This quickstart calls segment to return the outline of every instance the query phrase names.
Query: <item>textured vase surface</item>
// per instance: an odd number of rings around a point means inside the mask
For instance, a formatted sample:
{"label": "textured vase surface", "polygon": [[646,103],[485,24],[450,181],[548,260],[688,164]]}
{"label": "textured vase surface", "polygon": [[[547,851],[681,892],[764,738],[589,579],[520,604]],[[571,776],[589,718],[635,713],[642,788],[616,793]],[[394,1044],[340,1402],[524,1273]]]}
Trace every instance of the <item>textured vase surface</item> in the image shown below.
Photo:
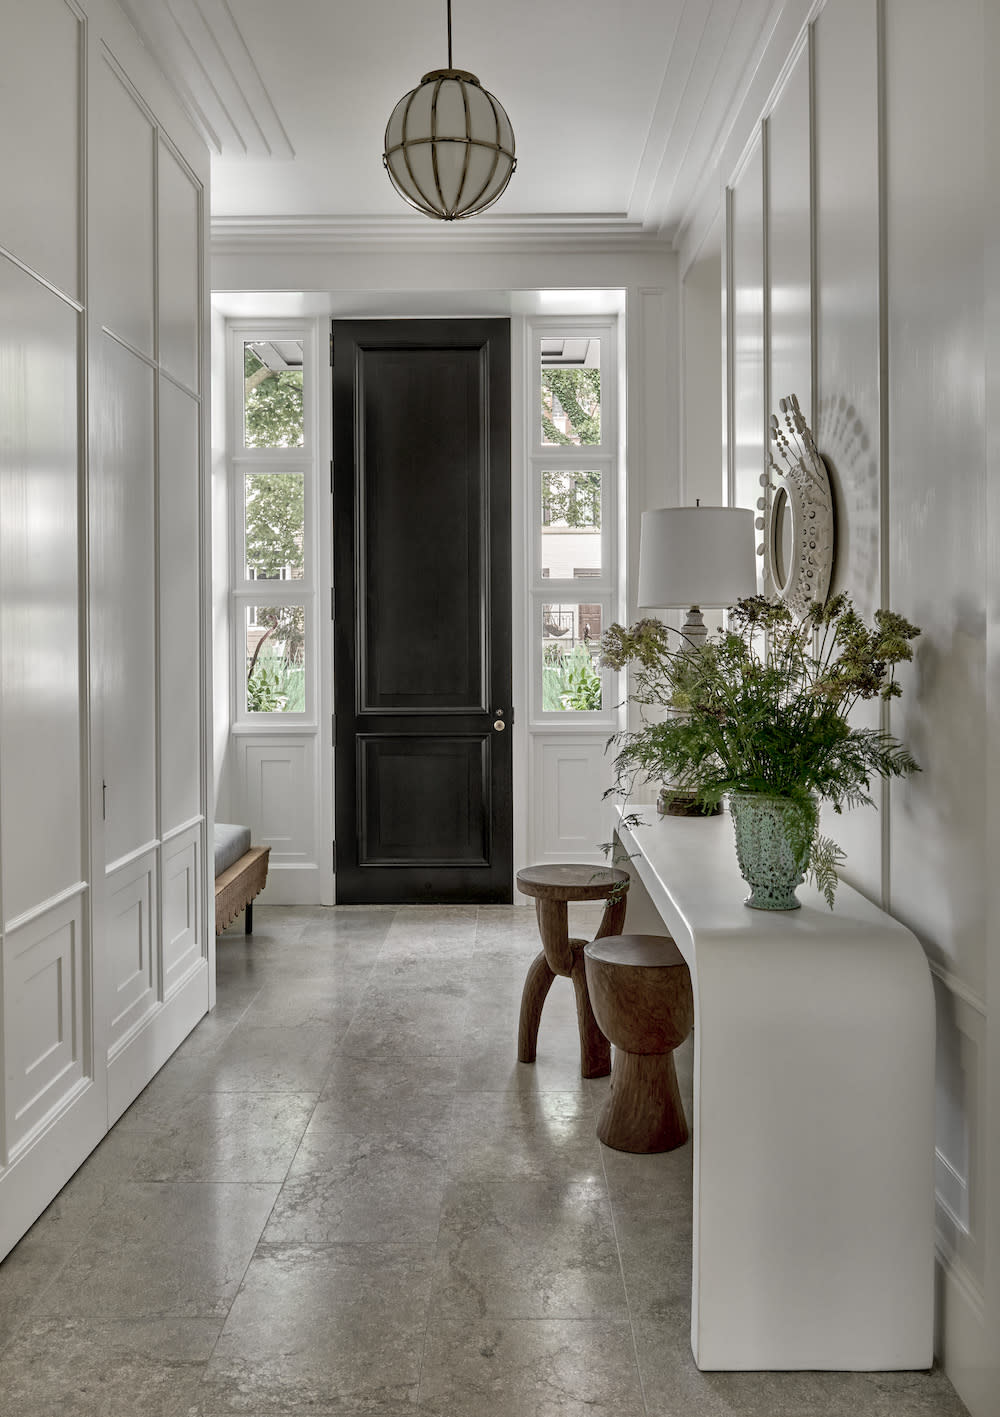
{"label": "textured vase surface", "polygon": [[741,874],[752,889],[744,903],[753,908],[765,910],[789,910],[801,908],[794,891],[804,879],[817,812],[815,803],[809,817],[803,823],[802,808],[785,798],[751,793],[730,793],[729,806],[735,829],[736,847]]}

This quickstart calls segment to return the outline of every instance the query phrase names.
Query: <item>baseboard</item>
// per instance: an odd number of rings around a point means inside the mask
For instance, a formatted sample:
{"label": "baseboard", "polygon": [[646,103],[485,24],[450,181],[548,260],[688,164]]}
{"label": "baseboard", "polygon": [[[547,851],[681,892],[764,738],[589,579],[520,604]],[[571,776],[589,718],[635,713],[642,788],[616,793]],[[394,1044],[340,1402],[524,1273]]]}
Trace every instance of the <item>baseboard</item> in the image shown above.
{"label": "baseboard", "polygon": [[950,1381],[973,1417],[997,1417],[997,1400],[1000,1360],[988,1336],[983,1296],[973,1277],[959,1264],[947,1260],[938,1252],[935,1267],[937,1329],[935,1351]]}
{"label": "baseboard", "polygon": [[256,897],[255,904],[282,906],[305,905],[319,905],[323,903],[321,873],[317,863],[295,864],[274,863],[273,854],[269,866],[267,884],[264,890]]}

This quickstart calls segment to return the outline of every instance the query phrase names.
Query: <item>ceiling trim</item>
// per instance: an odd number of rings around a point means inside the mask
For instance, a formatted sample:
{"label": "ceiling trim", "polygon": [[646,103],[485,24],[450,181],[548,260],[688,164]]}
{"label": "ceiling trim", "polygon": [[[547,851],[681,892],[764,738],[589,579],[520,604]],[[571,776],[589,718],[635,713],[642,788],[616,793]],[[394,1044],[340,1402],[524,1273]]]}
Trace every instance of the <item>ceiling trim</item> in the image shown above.
{"label": "ceiling trim", "polygon": [[272,100],[226,0],[118,0],[148,50],[155,56],[196,127],[215,154],[257,158],[294,159],[294,150]]}
{"label": "ceiling trim", "polygon": [[531,216],[480,216],[468,221],[441,224],[419,216],[350,217],[328,216],[213,217],[211,225],[211,245],[214,254],[233,254],[274,249],[290,249],[329,252],[365,249],[430,249],[450,251],[573,250],[623,252],[671,250],[669,238],[647,232],[641,222],[622,215],[539,215]]}

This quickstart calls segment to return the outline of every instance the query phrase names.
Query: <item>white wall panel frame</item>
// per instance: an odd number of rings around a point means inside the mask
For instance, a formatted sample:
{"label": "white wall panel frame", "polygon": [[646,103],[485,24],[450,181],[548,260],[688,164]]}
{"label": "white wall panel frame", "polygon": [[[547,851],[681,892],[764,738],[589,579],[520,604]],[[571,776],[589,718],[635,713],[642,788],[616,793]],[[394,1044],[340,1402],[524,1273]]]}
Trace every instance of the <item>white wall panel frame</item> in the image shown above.
{"label": "white wall panel frame", "polygon": [[319,768],[316,735],[271,733],[259,734],[242,733],[235,739],[235,802],[238,820],[250,827],[252,840],[256,845],[270,846],[268,884],[260,899],[267,904],[316,904],[321,886],[321,851],[319,833],[321,805],[318,785]]}
{"label": "white wall panel frame", "polygon": [[89,974],[86,964],[85,891],[79,886],[23,924],[8,930],[3,939],[3,1028],[5,1071],[4,1164],[9,1164],[87,1084],[88,1042],[87,1014]]}
{"label": "white wall panel frame", "polygon": [[[104,872],[108,854],[122,858],[126,874],[144,853],[151,866],[143,901],[155,938],[156,819],[136,821],[118,842],[108,838],[102,813],[105,778],[106,563],[100,530],[103,451],[121,432],[122,401],[109,400],[108,363],[128,367],[132,381],[153,378],[156,349],[157,154],[166,143],[197,189],[195,249],[188,264],[188,316],[200,346],[190,383],[201,389],[207,305],[202,188],[208,176],[207,156],[175,99],[111,0],[42,0],[17,16],[2,59],[19,66],[13,81],[30,95],[31,124],[0,160],[5,197],[0,216],[0,272],[31,282],[45,310],[66,310],[65,361],[76,404],[61,421],[76,439],[64,486],[50,487],[34,470],[26,497],[0,517],[8,535],[31,534],[35,569],[45,570],[47,546],[58,528],[62,545],[59,574],[46,570],[44,587],[3,598],[5,607],[36,605],[35,657],[45,648],[66,696],[75,680],[77,701],[65,735],[72,756],[23,741],[19,747],[35,772],[31,793],[0,763],[1,817],[18,822],[45,878],[18,870],[21,889],[0,900],[2,1009],[21,1011],[0,1030],[9,1087],[1,1111],[6,1165],[0,1163],[0,1256],[8,1250],[101,1137],[107,1126],[203,1013],[210,989],[205,959],[195,962],[153,1039],[139,1028],[128,1069],[107,1067],[111,981]],[[127,269],[114,256],[116,239],[130,224],[121,213],[132,197],[139,197],[138,241],[128,243],[140,320],[120,319]],[[45,627],[53,601],[75,589],[76,605],[56,656]],[[48,378],[45,433],[32,441],[50,463],[61,398],[59,381]],[[202,795],[185,827],[201,845],[209,751],[204,734],[194,753],[201,758]],[[59,783],[58,802],[44,806],[45,831],[34,832],[26,814],[45,799],[45,773]],[[155,472],[155,408],[147,408],[143,457],[146,487]],[[115,138],[132,133],[135,163],[114,162]],[[22,350],[43,339],[46,320],[37,317],[20,340]],[[48,713],[35,685],[35,740],[44,732]],[[16,849],[0,845],[8,872],[18,868]],[[18,567],[7,545],[0,556],[8,575]],[[205,683],[206,644],[193,649]],[[18,1042],[21,1017],[30,1028],[30,1047]],[[156,573],[152,545],[143,573]],[[203,597],[208,579],[194,557]],[[0,388],[18,388],[1,368]],[[45,491],[42,518],[31,497]],[[109,125],[105,106],[108,96],[117,116]],[[0,677],[7,692],[12,681],[8,665]],[[18,1078],[18,1051],[26,1060],[23,1080]],[[2,639],[8,648],[15,644],[9,624]],[[120,781],[118,805],[131,789]],[[9,317],[2,329],[14,339]]]}
{"label": "white wall panel frame", "polygon": [[127,858],[108,872],[107,893],[109,912],[106,924],[111,981],[108,1053],[110,1063],[156,1008],[160,997],[160,984],[158,928],[159,911],[156,844]]}
{"label": "white wall panel frame", "polygon": [[202,823],[196,820],[164,840],[161,848],[159,945],[160,949],[160,1000],[167,1000],[183,983],[192,970],[200,966],[203,958],[204,887]]}
{"label": "white wall panel frame", "polygon": [[607,864],[601,845],[606,835],[602,820],[602,796],[599,785],[610,777],[605,736],[588,737],[578,734],[571,737],[549,737],[539,732],[532,735],[533,833],[535,848],[532,859],[553,862],[574,861],[603,865]]}

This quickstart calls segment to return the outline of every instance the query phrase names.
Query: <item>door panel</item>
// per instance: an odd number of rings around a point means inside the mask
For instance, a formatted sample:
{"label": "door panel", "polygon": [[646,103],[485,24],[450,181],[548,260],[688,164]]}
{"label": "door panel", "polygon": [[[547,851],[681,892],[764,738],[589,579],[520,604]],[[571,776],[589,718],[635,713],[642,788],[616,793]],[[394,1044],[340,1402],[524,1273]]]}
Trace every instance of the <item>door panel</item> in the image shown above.
{"label": "door panel", "polygon": [[505,901],[511,899],[510,479],[509,456],[510,385],[508,321],[334,322],[334,511],[337,900],[349,902]]}

